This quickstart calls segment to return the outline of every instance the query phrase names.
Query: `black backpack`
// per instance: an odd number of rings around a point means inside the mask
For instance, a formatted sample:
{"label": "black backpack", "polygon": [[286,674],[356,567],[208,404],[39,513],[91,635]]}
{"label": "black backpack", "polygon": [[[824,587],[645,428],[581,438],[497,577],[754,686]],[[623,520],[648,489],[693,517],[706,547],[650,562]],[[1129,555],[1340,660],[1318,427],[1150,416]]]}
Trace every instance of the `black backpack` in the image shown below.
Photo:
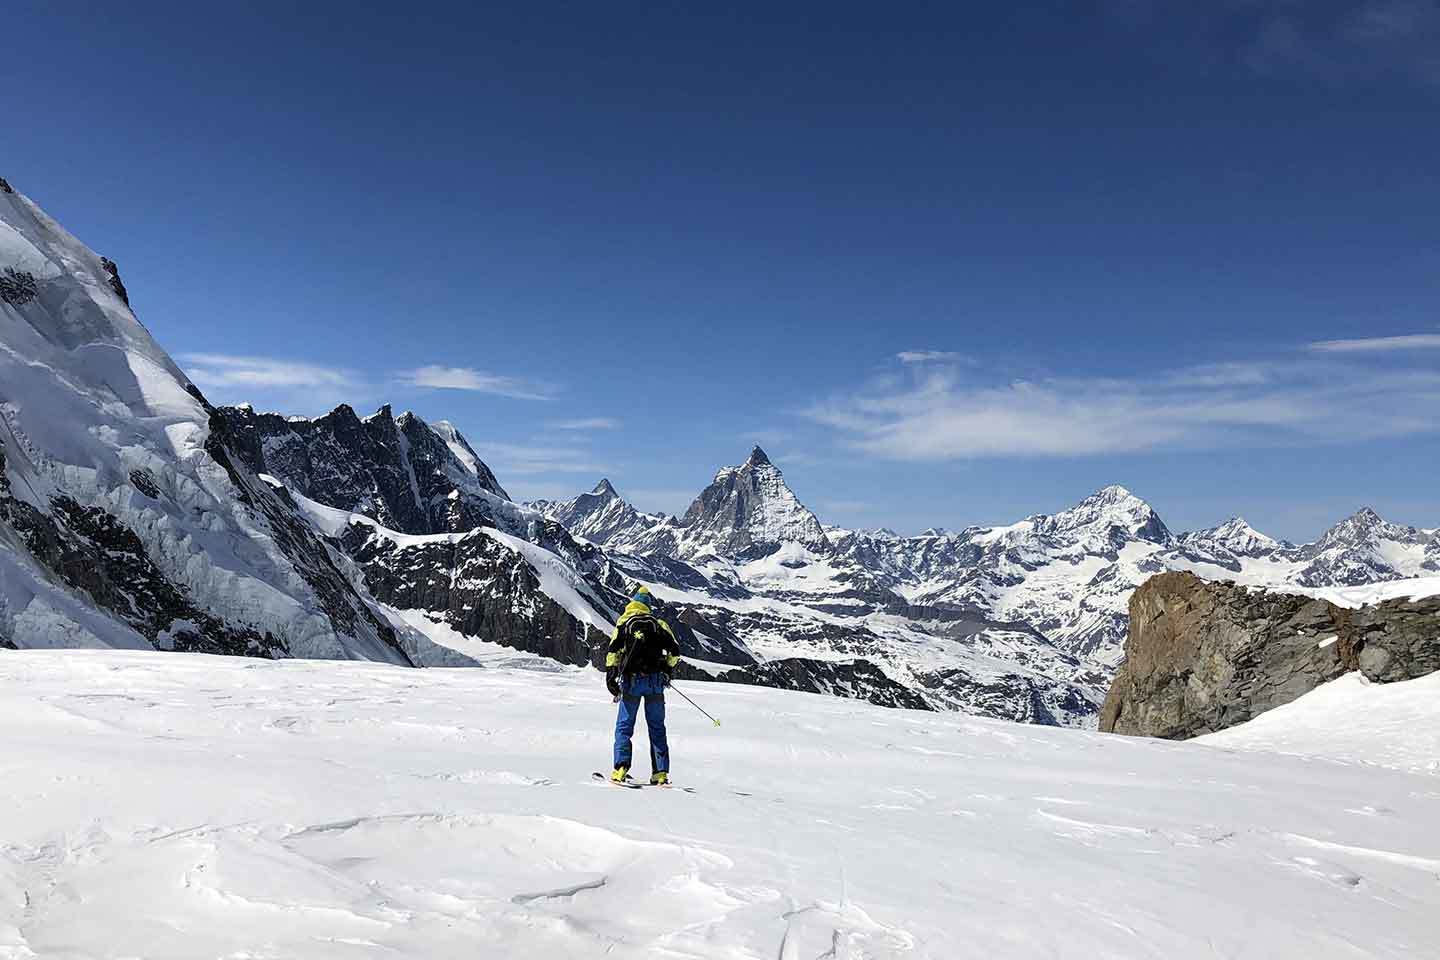
{"label": "black backpack", "polygon": [[626,652],[622,672],[628,675],[655,672],[658,668],[659,657],[664,635],[664,629],[653,615],[641,614],[627,620],[621,627]]}

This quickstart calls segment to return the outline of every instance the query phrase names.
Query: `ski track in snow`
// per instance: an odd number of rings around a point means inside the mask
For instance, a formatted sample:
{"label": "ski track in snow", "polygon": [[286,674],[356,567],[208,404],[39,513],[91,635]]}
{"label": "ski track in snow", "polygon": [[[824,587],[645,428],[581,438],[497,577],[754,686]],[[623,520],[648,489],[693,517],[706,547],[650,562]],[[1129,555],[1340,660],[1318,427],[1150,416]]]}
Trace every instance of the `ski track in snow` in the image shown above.
{"label": "ski track in snow", "polygon": [[[1440,779],[1423,764],[1440,712],[1440,677],[1380,688],[1333,684],[1322,712],[1300,701],[1265,715],[1266,729],[1235,728],[1228,744],[1178,744],[878,708],[852,701],[733,685],[690,685],[726,725],[719,730],[677,698],[669,706],[675,776],[697,792],[609,789],[589,776],[607,765],[614,708],[593,674],[507,669],[406,670],[362,663],[278,662],[112,651],[31,651],[0,654],[0,718],[8,737],[0,768],[6,828],[0,838],[0,958],[599,957],[776,958],[1423,957],[1440,939]],[[1384,765],[1322,754],[1327,728],[1347,731],[1342,754],[1354,754],[1366,735],[1385,740]],[[1389,723],[1396,709],[1423,732],[1409,741]]]}

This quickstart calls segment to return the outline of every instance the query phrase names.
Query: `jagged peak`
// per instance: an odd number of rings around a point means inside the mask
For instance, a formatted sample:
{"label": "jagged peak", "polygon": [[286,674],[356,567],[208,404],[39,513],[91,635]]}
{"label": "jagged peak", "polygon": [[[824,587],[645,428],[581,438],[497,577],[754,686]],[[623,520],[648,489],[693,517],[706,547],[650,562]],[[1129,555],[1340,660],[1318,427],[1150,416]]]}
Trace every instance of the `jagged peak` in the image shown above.
{"label": "jagged peak", "polygon": [[377,420],[381,420],[388,419],[394,421],[392,406],[390,403],[385,403],[377,409],[375,413],[367,417],[363,418],[363,422],[368,423]]}
{"label": "jagged peak", "polygon": [[340,419],[347,419],[359,422],[360,418],[354,409],[347,403],[342,402],[336,406],[323,417],[317,419],[324,420],[333,418]]}
{"label": "jagged peak", "polygon": [[619,495],[608,478],[604,478],[591,490],[591,495],[619,499]]}
{"label": "jagged peak", "polygon": [[1386,520],[1370,506],[1364,506],[1328,529],[1317,542],[1321,544],[1333,544],[1337,541],[1343,542],[1354,538],[1381,537],[1404,537],[1410,533],[1410,529]]}
{"label": "jagged peak", "polygon": [[756,444],[753,447],[746,462],[747,466],[773,465],[772,462],[760,445]]}

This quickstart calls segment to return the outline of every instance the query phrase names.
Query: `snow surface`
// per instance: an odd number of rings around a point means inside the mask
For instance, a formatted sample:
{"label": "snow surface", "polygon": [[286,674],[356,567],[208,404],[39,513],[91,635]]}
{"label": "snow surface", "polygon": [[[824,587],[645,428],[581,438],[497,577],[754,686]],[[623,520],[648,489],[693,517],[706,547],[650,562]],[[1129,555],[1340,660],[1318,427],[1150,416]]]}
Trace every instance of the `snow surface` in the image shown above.
{"label": "snow surface", "polygon": [[[1229,748],[1270,751],[1312,757],[1327,757],[1345,761],[1440,775],[1440,724],[1435,723],[1440,710],[1440,672],[1410,681],[1382,684],[1372,683],[1357,671],[1324,685],[1296,701],[1263,714],[1246,723],[1199,738],[1194,741]],[[1345,722],[1358,717],[1359,723]]]}
{"label": "snow surface", "polygon": [[1403,580],[1390,581],[1354,587],[1332,588],[1315,588],[1294,591],[1326,600],[1340,607],[1354,608],[1399,599],[1413,601],[1440,595],[1440,577],[1422,577]]}
{"label": "snow surface", "polygon": [[1345,680],[1233,731],[1226,749],[878,708],[860,702],[734,685],[691,685],[689,691],[724,722],[719,729],[677,698],[669,705],[675,776],[696,791],[618,790],[588,777],[608,763],[612,707],[596,675],[579,669],[408,670],[363,663],[280,662],[114,651],[0,653],[5,833],[0,845],[0,958],[573,957],[650,958],[1377,958],[1430,956],[1440,936],[1440,776],[1421,772],[1440,716],[1437,679],[1347,692]]}

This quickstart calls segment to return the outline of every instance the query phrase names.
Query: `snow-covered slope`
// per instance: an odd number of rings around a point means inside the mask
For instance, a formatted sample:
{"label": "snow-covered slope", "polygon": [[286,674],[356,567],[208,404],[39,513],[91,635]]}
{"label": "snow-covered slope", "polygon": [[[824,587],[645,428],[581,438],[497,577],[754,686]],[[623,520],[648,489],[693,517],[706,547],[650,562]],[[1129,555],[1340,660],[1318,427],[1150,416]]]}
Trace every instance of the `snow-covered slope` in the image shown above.
{"label": "snow-covered slope", "polygon": [[27,199],[6,187],[0,190],[0,318],[0,641],[13,646],[120,646],[412,662],[417,636],[391,627],[335,568],[332,556],[286,503],[235,461],[213,409],[133,316],[114,264],[92,253]]}
{"label": "snow-covered slope", "polygon": [[0,654],[0,723],[6,730],[6,837],[0,848],[0,955],[17,958],[371,957],[866,958],[881,960],[1282,957],[1346,960],[1427,957],[1440,939],[1440,779],[1417,761],[1434,753],[1440,693],[1426,680],[1310,713],[1307,698],[1264,717],[1271,742],[1178,744],[991,722],[741,686],[691,685],[688,691],[724,721],[719,729],[678,699],[669,710],[674,775],[696,792],[616,789],[589,778],[608,763],[613,709],[595,673],[514,669],[405,671],[371,664],[275,663],[111,652]]}
{"label": "snow-covered slope", "polygon": [[[1414,680],[1381,684],[1371,683],[1358,671],[1327,683],[1289,704],[1267,712],[1248,722],[1191,741],[1229,749],[1265,752],[1326,759],[1440,776],[1440,725],[1435,722],[1440,703],[1440,672]],[[1363,813],[1383,815],[1384,809],[1368,804]]]}

